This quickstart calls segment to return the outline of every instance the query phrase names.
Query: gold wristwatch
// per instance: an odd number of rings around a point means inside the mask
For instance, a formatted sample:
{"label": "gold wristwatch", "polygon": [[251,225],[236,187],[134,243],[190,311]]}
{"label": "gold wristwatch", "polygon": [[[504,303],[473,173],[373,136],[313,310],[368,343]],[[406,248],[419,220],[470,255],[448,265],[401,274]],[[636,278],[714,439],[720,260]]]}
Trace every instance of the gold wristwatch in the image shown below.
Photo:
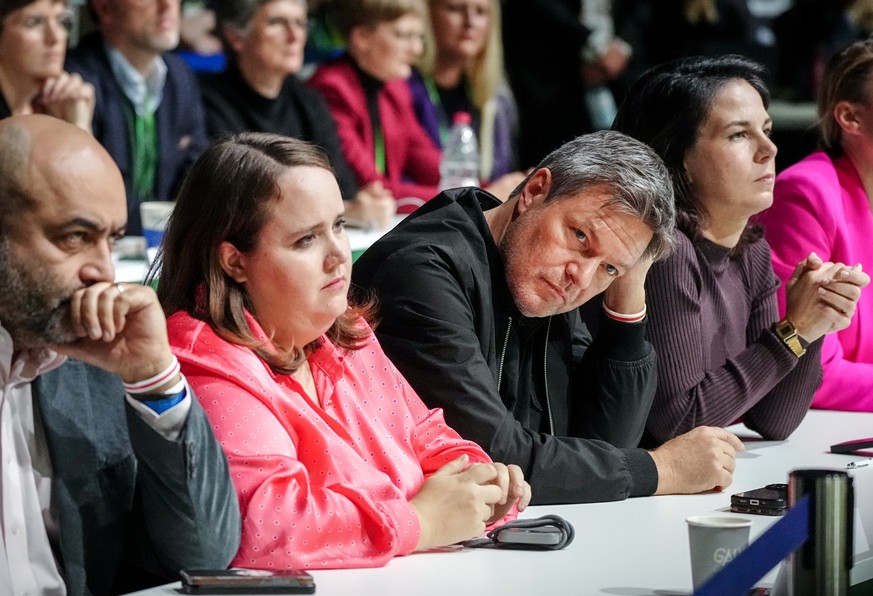
{"label": "gold wristwatch", "polygon": [[799,358],[805,354],[806,350],[802,345],[796,328],[792,322],[785,318],[774,324],[773,329],[776,336]]}

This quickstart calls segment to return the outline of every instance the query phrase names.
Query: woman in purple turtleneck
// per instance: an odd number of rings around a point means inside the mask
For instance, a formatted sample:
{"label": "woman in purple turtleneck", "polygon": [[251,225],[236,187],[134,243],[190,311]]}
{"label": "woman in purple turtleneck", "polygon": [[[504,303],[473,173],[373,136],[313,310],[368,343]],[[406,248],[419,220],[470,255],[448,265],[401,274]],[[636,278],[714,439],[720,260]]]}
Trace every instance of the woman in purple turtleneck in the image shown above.
{"label": "woman in purple turtleneck", "polygon": [[660,154],[673,175],[677,207],[676,252],[652,267],[646,283],[651,340],[659,355],[659,388],[646,426],[651,439],[660,443],[699,425],[725,426],[740,420],[767,439],[785,439],[800,423],[821,380],[821,337],[849,326],[861,289],[870,280],[862,271],[837,263],[824,263],[812,253],[798,263],[786,285],[786,318],[779,319],[776,295],[778,280],[772,268],[769,246],[749,219],[772,204],[776,148],[769,137],[773,123],[765,110],[769,99],[762,66],[742,56],[684,58],[651,68],[635,83],[618,113],[613,128],[649,144]]}

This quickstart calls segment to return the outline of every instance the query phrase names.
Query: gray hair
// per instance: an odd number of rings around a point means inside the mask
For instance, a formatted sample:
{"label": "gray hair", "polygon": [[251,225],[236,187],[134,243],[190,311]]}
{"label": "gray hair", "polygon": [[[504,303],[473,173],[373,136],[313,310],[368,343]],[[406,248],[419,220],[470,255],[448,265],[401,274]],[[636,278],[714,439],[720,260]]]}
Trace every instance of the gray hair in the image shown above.
{"label": "gray hair", "polygon": [[[249,26],[254,16],[261,6],[268,4],[277,0],[214,0],[212,3],[216,16],[217,30],[223,39],[223,34],[222,30],[224,26],[229,26],[241,33],[245,33]],[[292,0],[296,3],[302,5],[305,10],[307,7],[307,0]]]}
{"label": "gray hair", "polygon": [[[624,134],[608,130],[580,136],[556,149],[544,158],[533,171],[546,167],[551,171],[552,183],[546,202],[573,196],[590,186],[607,185],[613,190],[613,198],[606,204],[621,212],[637,216],[653,231],[653,237],[642,256],[660,260],[671,254],[674,244],[675,212],[673,187],[670,175],[661,158],[648,146]],[[517,195],[530,179],[531,174],[511,193],[510,198]]]}

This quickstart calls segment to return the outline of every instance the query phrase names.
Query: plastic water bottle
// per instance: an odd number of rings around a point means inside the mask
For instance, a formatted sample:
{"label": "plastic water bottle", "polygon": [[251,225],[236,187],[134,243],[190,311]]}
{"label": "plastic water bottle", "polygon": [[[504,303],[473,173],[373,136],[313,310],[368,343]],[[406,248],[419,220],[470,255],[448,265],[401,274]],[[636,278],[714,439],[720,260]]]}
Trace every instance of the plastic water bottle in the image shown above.
{"label": "plastic water bottle", "polygon": [[454,115],[453,124],[447,141],[443,149],[440,167],[440,189],[479,185],[479,159],[478,144],[475,133],[471,126],[471,115],[466,112],[459,112]]}

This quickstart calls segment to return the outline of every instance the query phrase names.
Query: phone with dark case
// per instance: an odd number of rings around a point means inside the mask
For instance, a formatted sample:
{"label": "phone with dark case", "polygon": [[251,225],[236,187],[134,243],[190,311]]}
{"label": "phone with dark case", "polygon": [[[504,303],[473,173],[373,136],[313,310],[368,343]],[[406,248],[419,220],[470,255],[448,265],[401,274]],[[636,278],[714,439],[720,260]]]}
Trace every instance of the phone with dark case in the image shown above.
{"label": "phone with dark case", "polygon": [[214,570],[208,569],[180,570],[183,592],[187,594],[220,595],[225,594],[314,594],[315,586],[312,575],[300,570],[279,570],[275,571],[240,569]]}
{"label": "phone with dark case", "polygon": [[783,515],[787,509],[787,484],[771,484],[764,487],[731,495],[731,511],[739,513],[770,515]]}
{"label": "phone with dark case", "polygon": [[848,441],[831,445],[830,449],[832,453],[854,453],[852,452],[873,448],[873,437],[869,438]]}

